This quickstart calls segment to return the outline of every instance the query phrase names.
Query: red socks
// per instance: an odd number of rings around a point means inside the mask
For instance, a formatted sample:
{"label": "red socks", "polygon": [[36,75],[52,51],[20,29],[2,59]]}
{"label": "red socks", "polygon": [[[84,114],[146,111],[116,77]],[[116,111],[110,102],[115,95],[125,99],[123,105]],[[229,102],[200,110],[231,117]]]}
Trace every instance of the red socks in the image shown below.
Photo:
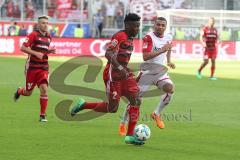
{"label": "red socks", "polygon": [[18,94],[25,96],[26,96],[25,93],[26,89],[25,91],[25,88],[19,88],[17,92],[18,92]]}
{"label": "red socks", "polygon": [[46,115],[46,110],[48,103],[48,96],[46,95],[40,95],[40,104],[41,108],[40,111],[40,115]]}
{"label": "red socks", "polygon": [[132,136],[134,134],[134,130],[138,120],[139,116],[139,106],[130,106],[128,110],[129,114],[129,119],[128,128],[127,135]]}
{"label": "red socks", "polygon": [[83,107],[83,109],[92,109],[96,112],[101,112],[106,113],[110,112],[108,110],[108,103],[104,102],[101,102],[89,103],[87,101]]}

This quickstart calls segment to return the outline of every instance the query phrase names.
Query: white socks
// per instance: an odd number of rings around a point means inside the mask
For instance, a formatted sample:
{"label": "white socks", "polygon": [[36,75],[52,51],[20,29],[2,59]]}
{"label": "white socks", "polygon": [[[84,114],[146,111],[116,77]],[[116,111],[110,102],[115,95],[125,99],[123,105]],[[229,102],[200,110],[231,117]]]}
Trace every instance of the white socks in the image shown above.
{"label": "white socks", "polygon": [[160,115],[161,111],[169,104],[173,95],[172,93],[165,93],[165,94],[161,96],[160,101],[160,102],[156,108],[154,112],[155,112],[156,115]]}
{"label": "white socks", "polygon": [[128,111],[127,111],[130,105],[128,104],[125,108],[125,109],[121,118],[121,123],[123,124],[127,124],[129,120],[129,115]]}

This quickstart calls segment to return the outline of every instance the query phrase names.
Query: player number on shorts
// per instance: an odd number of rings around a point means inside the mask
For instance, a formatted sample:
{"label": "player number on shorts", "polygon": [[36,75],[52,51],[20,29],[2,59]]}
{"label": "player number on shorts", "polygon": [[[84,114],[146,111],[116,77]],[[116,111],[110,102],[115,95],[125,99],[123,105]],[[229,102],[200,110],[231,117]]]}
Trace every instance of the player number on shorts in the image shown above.
{"label": "player number on shorts", "polygon": [[29,89],[31,89],[33,83],[27,83],[28,90]]}
{"label": "player number on shorts", "polygon": [[113,93],[113,99],[117,99],[117,92],[115,90]]}

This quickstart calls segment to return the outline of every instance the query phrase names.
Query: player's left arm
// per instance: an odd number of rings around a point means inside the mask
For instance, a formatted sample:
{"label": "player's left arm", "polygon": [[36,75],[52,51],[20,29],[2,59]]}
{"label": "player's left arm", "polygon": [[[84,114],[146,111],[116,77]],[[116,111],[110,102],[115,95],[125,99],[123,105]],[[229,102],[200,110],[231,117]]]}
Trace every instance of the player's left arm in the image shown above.
{"label": "player's left arm", "polygon": [[173,69],[177,68],[176,67],[175,64],[171,62],[171,50],[168,50],[167,55],[167,66],[168,66]]}
{"label": "player's left arm", "polygon": [[56,50],[55,46],[53,46],[49,48],[48,53],[56,54]]}
{"label": "player's left arm", "polygon": [[[166,54],[167,58],[167,66],[168,66],[173,69],[175,69],[176,66],[175,65],[171,60],[171,52],[172,50],[171,49],[173,48],[169,49],[167,52],[167,56]],[[172,45],[172,37],[171,35],[169,43]]]}
{"label": "player's left arm", "polygon": [[216,30],[216,44],[215,44],[217,48],[218,44],[220,44],[221,43],[217,29]]}
{"label": "player's left arm", "polygon": [[[55,45],[50,45],[50,46],[48,50],[49,55],[51,53],[52,54],[56,54],[56,50]],[[52,43],[52,37],[51,39],[51,43],[50,44]]]}

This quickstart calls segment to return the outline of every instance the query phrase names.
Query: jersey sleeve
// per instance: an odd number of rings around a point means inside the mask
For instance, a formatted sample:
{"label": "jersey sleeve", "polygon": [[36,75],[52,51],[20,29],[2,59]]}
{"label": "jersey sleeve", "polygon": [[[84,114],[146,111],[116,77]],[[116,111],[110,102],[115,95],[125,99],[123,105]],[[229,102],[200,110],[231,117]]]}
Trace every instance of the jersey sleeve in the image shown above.
{"label": "jersey sleeve", "polygon": [[114,35],[111,40],[107,45],[107,49],[110,49],[114,51],[118,50],[118,48],[121,42],[124,41],[124,37],[120,34],[118,33]]}
{"label": "jersey sleeve", "polygon": [[36,37],[36,34],[33,32],[29,34],[26,38],[23,44],[23,46],[28,47],[32,46],[32,44],[33,44]]}
{"label": "jersey sleeve", "polygon": [[142,51],[143,53],[150,52],[152,51],[153,43],[152,42],[152,38],[148,35],[147,35],[143,38],[143,42]]}

